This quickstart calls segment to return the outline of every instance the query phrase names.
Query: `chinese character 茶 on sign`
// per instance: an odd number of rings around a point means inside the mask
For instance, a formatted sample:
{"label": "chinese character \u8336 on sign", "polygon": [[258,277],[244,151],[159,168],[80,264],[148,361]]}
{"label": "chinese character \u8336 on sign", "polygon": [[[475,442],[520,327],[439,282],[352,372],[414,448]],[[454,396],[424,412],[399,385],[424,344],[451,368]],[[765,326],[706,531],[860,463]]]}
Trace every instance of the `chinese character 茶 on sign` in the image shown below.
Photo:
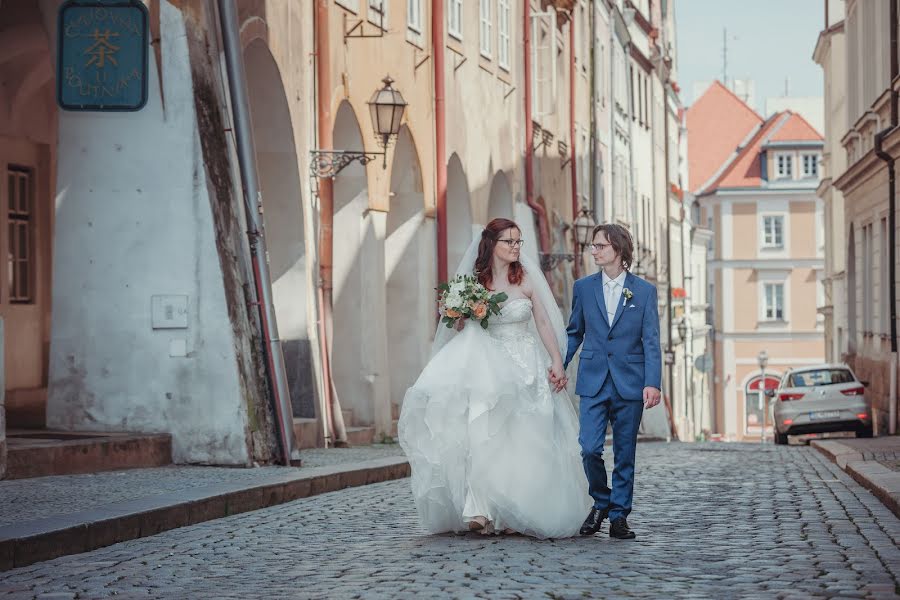
{"label": "chinese character \u8336 on sign", "polygon": [[92,1],[68,0],[59,9],[58,26],[57,99],[61,108],[69,110],[98,111],[135,111],[143,107],[147,98],[148,44],[148,12],[143,3],[133,0],[120,0]]}

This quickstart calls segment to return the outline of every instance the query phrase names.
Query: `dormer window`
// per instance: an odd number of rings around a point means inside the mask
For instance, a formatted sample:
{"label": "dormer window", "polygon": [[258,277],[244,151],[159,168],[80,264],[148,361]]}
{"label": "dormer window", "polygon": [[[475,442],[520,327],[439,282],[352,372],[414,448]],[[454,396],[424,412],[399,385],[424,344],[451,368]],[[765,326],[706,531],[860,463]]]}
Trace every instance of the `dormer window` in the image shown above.
{"label": "dormer window", "polygon": [[820,158],[817,153],[802,154],[802,172],[804,178],[818,178],[819,174],[818,166]]}
{"label": "dormer window", "polygon": [[793,154],[781,153],[776,155],[775,159],[776,167],[776,175],[777,179],[793,179]]}

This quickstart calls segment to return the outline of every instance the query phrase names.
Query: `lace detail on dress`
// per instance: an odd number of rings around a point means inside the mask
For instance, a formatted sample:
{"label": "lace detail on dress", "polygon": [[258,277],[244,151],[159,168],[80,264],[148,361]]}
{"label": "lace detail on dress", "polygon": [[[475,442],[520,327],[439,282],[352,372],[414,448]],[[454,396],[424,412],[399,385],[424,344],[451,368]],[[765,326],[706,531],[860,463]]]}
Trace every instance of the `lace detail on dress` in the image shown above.
{"label": "lace detail on dress", "polygon": [[533,389],[533,394],[526,396],[531,401],[533,406],[548,405],[551,399],[549,384],[544,385],[540,378],[542,374],[540,369],[536,371],[534,365],[547,367],[540,348],[541,341],[536,337],[536,333],[530,325],[532,320],[532,301],[527,298],[518,298],[507,302],[501,309],[501,313],[490,320],[487,331],[493,340],[499,344],[520,373],[522,384]]}

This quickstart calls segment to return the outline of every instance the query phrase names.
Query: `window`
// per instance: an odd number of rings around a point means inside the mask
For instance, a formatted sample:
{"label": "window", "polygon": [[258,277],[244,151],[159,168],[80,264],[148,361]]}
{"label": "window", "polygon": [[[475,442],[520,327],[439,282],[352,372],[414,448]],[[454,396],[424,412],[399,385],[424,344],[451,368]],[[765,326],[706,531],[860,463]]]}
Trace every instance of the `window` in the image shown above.
{"label": "window", "polygon": [[510,70],[510,23],[511,19],[510,0],[498,0],[498,62],[500,67],[506,70]]}
{"label": "window", "polygon": [[26,304],[34,301],[32,285],[35,266],[31,238],[34,217],[33,208],[33,176],[31,170],[10,166],[7,171],[8,187],[8,257],[7,261],[8,291],[10,303]]}
{"label": "window", "polygon": [[764,313],[763,315],[765,320],[776,320],[780,321],[784,320],[784,284],[780,283],[764,283]]}
{"label": "window", "polygon": [[492,32],[493,28],[492,19],[492,8],[493,0],[480,0],[480,49],[482,56],[489,58],[492,56]]}
{"label": "window", "polygon": [[546,12],[531,14],[532,38],[531,50],[532,54],[531,66],[532,90],[532,112],[535,117],[539,117],[552,114],[556,111],[557,81],[557,16],[555,11],[551,9]]}
{"label": "window", "polygon": [[768,248],[780,248],[784,246],[783,231],[784,216],[763,216],[763,247]]}
{"label": "window", "polygon": [[873,275],[875,267],[874,262],[874,251],[873,228],[871,223],[862,228],[863,255],[862,260],[863,264],[862,275],[862,306],[863,328],[863,333],[872,333],[874,330],[873,324],[874,318],[873,311],[874,299],[873,289],[874,279]]}
{"label": "window", "polygon": [[778,179],[793,179],[793,156],[789,154],[778,154],[776,157],[776,171]]}
{"label": "window", "polygon": [[650,126],[650,113],[649,90],[649,76],[644,76],[644,120],[645,128],[649,130]]}
{"label": "window", "polygon": [[389,17],[389,5],[386,0],[368,0],[368,21],[387,32],[389,25],[388,21]]}
{"label": "window", "polygon": [[818,154],[802,154],[802,160],[803,178],[818,178],[818,168],[819,158]]}
{"label": "window", "polygon": [[422,33],[422,25],[421,0],[407,0],[407,27],[417,33]]}
{"label": "window", "polygon": [[448,31],[449,35],[459,40],[462,40],[462,16],[463,4],[462,0],[449,0],[448,5]]}

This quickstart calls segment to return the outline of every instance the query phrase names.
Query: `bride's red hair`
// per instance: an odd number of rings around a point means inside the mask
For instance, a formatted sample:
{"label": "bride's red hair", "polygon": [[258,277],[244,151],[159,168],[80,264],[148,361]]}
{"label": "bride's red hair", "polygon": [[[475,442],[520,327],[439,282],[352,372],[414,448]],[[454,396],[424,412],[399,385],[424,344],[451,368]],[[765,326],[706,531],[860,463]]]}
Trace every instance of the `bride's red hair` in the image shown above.
{"label": "bride's red hair", "polygon": [[[492,261],[494,249],[501,234],[508,229],[515,229],[521,231],[517,224],[511,220],[503,218],[497,218],[490,221],[482,232],[477,258],[475,262],[475,269],[478,281],[488,289],[493,289]],[[524,269],[521,262],[517,261],[510,264],[508,271],[508,282],[513,285],[520,285],[524,277]]]}

